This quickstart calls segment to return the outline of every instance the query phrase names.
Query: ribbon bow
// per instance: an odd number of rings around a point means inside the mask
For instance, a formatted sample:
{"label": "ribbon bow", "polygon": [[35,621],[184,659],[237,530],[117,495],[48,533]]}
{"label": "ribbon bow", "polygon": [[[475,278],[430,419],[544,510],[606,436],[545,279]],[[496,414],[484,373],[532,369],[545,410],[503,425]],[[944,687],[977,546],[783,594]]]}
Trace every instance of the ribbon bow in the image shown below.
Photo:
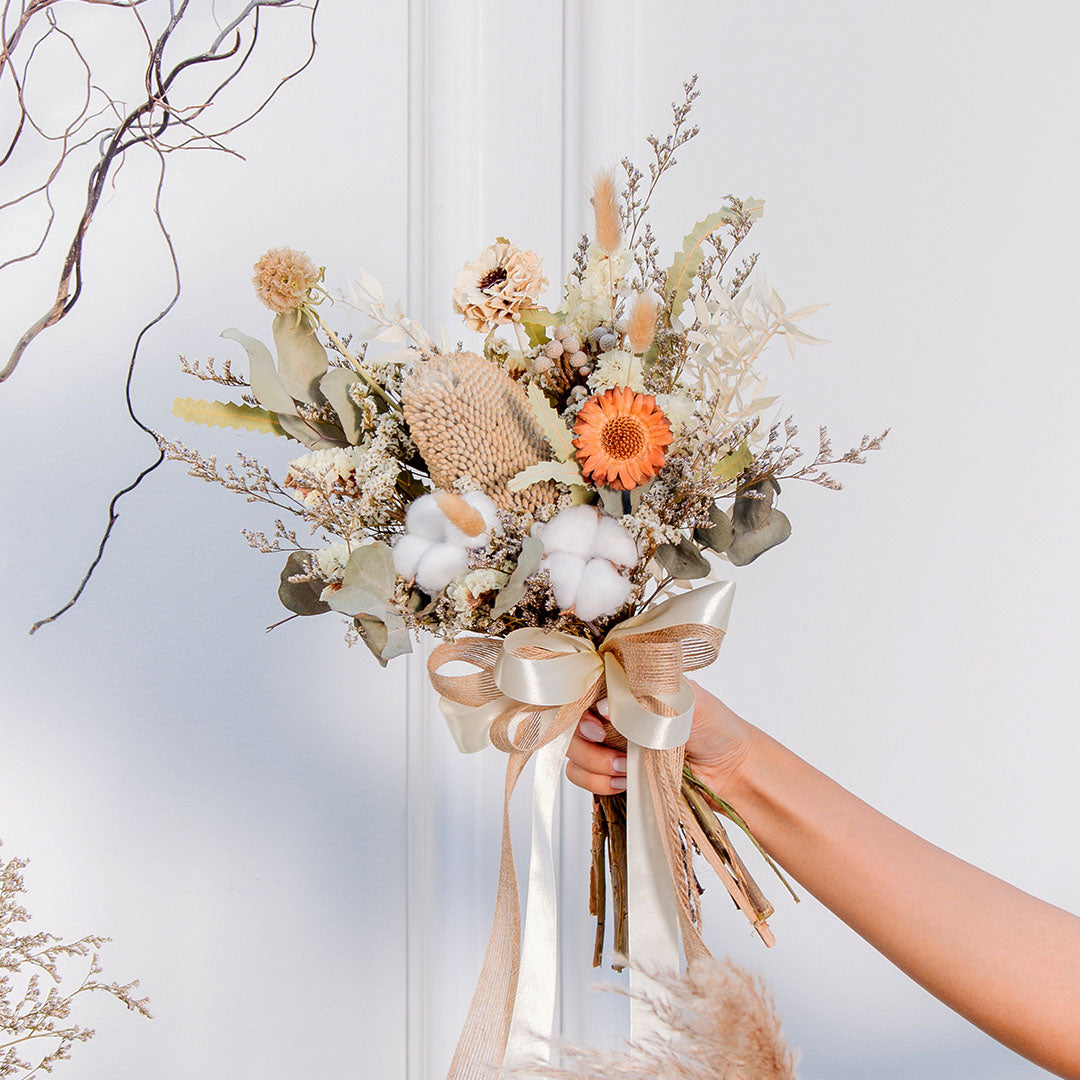
{"label": "ribbon bow", "polygon": [[[682,769],[682,747],[690,733],[695,695],[684,674],[710,665],[717,656],[733,600],[734,582],[720,582],[676,596],[613,627],[598,646],[576,635],[533,628],[516,629],[505,638],[464,638],[437,646],[427,660],[430,679],[458,749],[468,754],[492,745],[508,754],[499,885],[492,929],[479,981],[447,1080],[479,1080],[492,1065],[523,1063],[529,1055],[546,1057],[546,1038],[552,1031],[556,988],[555,953],[556,917],[552,828],[562,760],[581,715],[606,693],[612,725],[628,740],[628,853],[632,986],[635,967],[678,967],[680,922],[688,949],[688,921],[674,893],[671,843],[664,842]],[[536,752],[528,907],[524,942],[509,819],[509,801],[524,766]],[[459,660],[479,669],[467,675],[444,675],[440,669]]]}

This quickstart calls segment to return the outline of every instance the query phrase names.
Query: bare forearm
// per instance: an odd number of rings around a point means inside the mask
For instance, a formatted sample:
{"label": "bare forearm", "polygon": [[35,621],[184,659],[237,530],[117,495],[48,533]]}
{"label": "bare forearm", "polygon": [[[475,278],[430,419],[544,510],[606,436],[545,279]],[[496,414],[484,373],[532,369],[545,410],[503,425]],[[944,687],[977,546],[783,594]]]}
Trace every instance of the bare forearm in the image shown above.
{"label": "bare forearm", "polygon": [[893,962],[934,995],[1005,1044],[1063,1076],[1080,1079],[1080,919],[1031,896],[932,845],[875,810],[763,733],[755,731],[731,800],[767,851],[809,891]]}

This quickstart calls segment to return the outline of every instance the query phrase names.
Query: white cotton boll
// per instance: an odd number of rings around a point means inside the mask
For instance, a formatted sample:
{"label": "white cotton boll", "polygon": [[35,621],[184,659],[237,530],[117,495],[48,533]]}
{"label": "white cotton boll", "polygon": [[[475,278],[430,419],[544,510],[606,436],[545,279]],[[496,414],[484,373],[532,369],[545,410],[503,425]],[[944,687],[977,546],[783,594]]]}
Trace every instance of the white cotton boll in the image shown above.
{"label": "white cotton boll", "polygon": [[438,542],[430,545],[420,560],[416,573],[416,583],[422,590],[430,595],[434,595],[442,591],[453,579],[466,571],[468,567],[468,554],[465,549],[451,544]]}
{"label": "white cotton boll", "polygon": [[420,561],[433,542],[421,536],[406,534],[399,537],[393,549],[393,559],[396,572],[405,579],[411,581],[415,578]]}
{"label": "white cotton boll", "polygon": [[406,515],[406,529],[409,534],[433,541],[445,540],[448,520],[439,507],[433,494],[428,493],[415,500],[408,509]]}
{"label": "white cotton boll", "polygon": [[560,511],[548,522],[543,534],[542,539],[546,553],[562,552],[573,554],[586,559],[589,556],[596,533],[599,520],[599,512],[588,504],[566,508]]}
{"label": "white cotton boll", "polygon": [[471,536],[463,532],[451,523],[447,526],[445,542],[465,550],[475,550],[487,547],[490,542],[490,535],[487,531]]}
{"label": "white cotton boll", "polygon": [[639,557],[635,540],[616,519],[607,515],[602,515],[599,521],[597,530],[590,552],[591,556],[605,559],[619,567],[631,567],[637,564]]}
{"label": "white cotton boll", "polygon": [[631,589],[630,581],[618,573],[614,566],[604,558],[590,559],[585,567],[577,593],[574,613],[584,621],[588,622],[600,617],[613,614],[625,604],[629,597]]}
{"label": "white cotton boll", "polygon": [[557,552],[545,556],[541,561],[541,568],[548,571],[555,599],[560,609],[565,611],[574,606],[586,565],[586,559],[576,555],[562,552]]}

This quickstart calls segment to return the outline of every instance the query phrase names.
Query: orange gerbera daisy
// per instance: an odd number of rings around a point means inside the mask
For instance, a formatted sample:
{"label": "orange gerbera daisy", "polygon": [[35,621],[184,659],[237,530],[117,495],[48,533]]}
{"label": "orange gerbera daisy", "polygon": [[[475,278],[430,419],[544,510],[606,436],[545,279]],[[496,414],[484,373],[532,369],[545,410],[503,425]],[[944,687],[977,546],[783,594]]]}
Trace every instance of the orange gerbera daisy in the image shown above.
{"label": "orange gerbera daisy", "polygon": [[665,450],[672,440],[670,423],[651,395],[636,392],[627,387],[608,390],[589,399],[579,412],[575,427],[577,455],[585,477],[598,484],[622,491],[633,489],[657,473],[665,462]]}

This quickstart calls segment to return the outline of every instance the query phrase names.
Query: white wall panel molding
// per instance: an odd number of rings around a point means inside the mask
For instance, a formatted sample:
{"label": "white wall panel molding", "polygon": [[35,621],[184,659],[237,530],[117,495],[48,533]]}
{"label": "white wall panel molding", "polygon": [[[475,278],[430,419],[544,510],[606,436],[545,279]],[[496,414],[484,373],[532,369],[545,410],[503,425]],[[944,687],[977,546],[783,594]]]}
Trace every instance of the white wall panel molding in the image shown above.
{"label": "white wall panel molding", "polygon": [[[442,328],[452,342],[466,334],[450,303],[453,279],[464,262],[501,234],[542,253],[555,288],[561,275],[562,167],[562,11],[557,5],[546,11],[476,0],[446,4],[428,0],[409,0],[409,237],[408,310],[437,337]],[[456,753],[427,684],[425,647],[409,658],[407,804],[409,845],[407,890],[408,976],[407,1078],[411,1080],[438,1078],[445,1074],[482,961],[494,902],[505,757],[493,750],[466,758]]]}
{"label": "white wall panel molding", "polygon": [[[563,6],[562,185],[562,248],[558,272],[563,274],[582,233],[591,232],[592,218],[588,199],[591,181],[598,168],[618,167],[623,156],[633,156],[644,135],[638,124],[640,82],[646,75],[639,61],[642,40],[639,0],[566,0]],[[591,987],[598,979],[615,978],[609,967],[601,971],[592,968],[594,924],[587,908],[592,797],[565,784],[560,799],[559,864],[560,898],[560,996],[559,1025],[563,1037],[574,1042],[611,1043],[625,1034],[628,1015],[624,1000],[595,992]]]}

